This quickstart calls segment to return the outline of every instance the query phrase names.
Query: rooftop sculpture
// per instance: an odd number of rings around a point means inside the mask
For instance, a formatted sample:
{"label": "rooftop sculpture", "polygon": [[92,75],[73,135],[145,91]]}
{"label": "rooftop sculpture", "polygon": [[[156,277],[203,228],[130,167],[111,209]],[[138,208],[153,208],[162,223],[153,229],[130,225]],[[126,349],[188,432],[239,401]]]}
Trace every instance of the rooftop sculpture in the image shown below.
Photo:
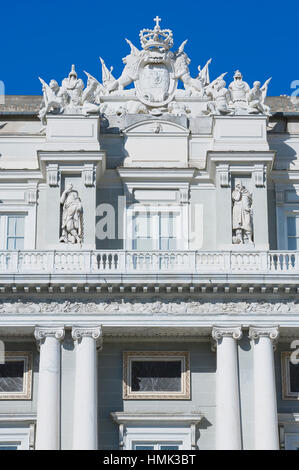
{"label": "rooftop sculpture", "polygon": [[[102,113],[106,114],[141,113],[156,115],[163,115],[164,113],[202,115],[218,115],[261,114],[270,115],[270,108],[264,103],[271,77],[261,86],[260,82],[255,81],[252,88],[244,81],[241,72],[235,71],[234,79],[226,89],[226,83],[223,79],[226,73],[222,74],[211,82],[209,69],[212,59],[208,60],[204,67],[198,66],[198,75],[193,78],[190,73],[189,66],[191,61],[184,49],[188,40],[185,40],[176,51],[172,51],[173,43],[173,32],[169,29],[161,29],[160,24],[161,19],[156,16],[154,29],[144,29],[140,31],[141,50],[137,48],[130,40],[126,39],[131,51],[123,60],[124,67],[120,77],[116,79],[112,74],[113,68],[108,69],[103,59],[100,58],[102,69],[102,83],[85,71],[88,79],[85,90],[83,80],[79,79],[73,65],[68,77],[63,80],[60,87],[55,80],[51,80],[49,86],[44,80],[40,79],[43,86],[43,105],[39,115],[44,127],[47,113],[82,114]],[[203,104],[197,111],[190,110],[188,103],[191,99]],[[183,89],[178,88],[179,79],[183,85]],[[117,102],[117,98],[121,99],[122,103]],[[133,84],[133,88],[125,89]],[[106,97],[113,97],[112,101]]]}

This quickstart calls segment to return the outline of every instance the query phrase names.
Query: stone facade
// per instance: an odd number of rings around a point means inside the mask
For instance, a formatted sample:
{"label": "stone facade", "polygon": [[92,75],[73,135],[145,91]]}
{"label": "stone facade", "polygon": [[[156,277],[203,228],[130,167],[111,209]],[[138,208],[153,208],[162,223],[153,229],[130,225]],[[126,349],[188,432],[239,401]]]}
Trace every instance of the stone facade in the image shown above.
{"label": "stone facade", "polygon": [[[299,200],[299,135],[298,100],[288,97],[266,97],[270,80],[248,84],[239,71],[210,79],[213,65],[208,61],[195,78],[190,75],[186,41],[175,51],[172,31],[161,28],[158,16],[153,28],[140,31],[141,49],[127,40],[130,49],[121,76],[117,79],[101,58],[102,81],[85,72],[87,80],[79,77],[74,65],[62,84],[41,78],[43,97],[8,97],[0,109],[0,446],[37,449],[137,449],[147,445],[151,448],[208,449],[274,449],[299,447],[298,369],[296,351],[299,328],[298,280]],[[145,381],[149,363],[155,363],[156,374],[151,383],[164,383],[160,390],[135,389],[134,380]],[[156,370],[159,361],[181,366],[181,375],[166,379]],[[12,361],[24,373],[5,385],[1,378]],[[133,365],[144,358],[144,373]],[[134,377],[134,367],[146,375]]]}

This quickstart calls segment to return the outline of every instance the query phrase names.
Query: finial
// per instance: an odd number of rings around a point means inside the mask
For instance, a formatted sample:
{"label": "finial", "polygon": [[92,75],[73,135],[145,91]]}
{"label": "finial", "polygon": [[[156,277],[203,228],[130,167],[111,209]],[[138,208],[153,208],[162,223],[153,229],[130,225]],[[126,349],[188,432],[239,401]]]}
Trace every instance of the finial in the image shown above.
{"label": "finial", "polygon": [[156,26],[154,27],[159,28],[160,28],[160,24],[159,24],[161,20],[162,19],[158,16],[157,15],[154,19],[154,22],[156,22]]}

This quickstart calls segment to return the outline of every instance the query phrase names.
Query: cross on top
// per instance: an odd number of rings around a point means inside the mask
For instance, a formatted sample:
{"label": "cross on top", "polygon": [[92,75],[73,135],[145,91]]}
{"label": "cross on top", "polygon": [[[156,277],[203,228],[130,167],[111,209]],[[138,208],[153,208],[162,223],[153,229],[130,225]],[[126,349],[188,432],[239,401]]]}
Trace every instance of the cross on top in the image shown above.
{"label": "cross on top", "polygon": [[156,23],[156,27],[160,28],[158,27],[160,27],[159,22],[160,24],[161,18],[158,16],[157,15],[154,19],[154,20]]}

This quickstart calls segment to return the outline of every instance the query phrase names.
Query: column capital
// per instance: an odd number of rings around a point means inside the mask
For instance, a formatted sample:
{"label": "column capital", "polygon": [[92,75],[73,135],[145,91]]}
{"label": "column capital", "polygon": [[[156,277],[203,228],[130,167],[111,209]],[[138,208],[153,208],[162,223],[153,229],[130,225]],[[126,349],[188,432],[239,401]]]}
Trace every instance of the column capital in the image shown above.
{"label": "column capital", "polygon": [[47,337],[55,337],[55,338],[60,341],[64,339],[65,333],[64,327],[39,327],[37,326],[34,331],[34,336],[36,340],[40,343],[41,342]]}
{"label": "column capital", "polygon": [[103,339],[103,335],[102,328],[101,326],[89,327],[76,327],[76,326],[72,328],[72,337],[74,341],[80,341],[85,337],[89,337],[95,340],[97,344],[97,349],[102,349]]}
{"label": "column capital", "polygon": [[219,341],[220,340],[224,337],[231,337],[235,339],[236,340],[238,340],[242,338],[242,331],[240,326],[230,327],[228,327],[214,326],[212,330],[212,337],[215,341]]}
{"label": "column capital", "polygon": [[259,327],[251,326],[249,329],[249,338],[255,340],[259,339],[261,337],[267,337],[273,341],[277,340],[279,336],[279,328],[278,326],[268,327]]}

